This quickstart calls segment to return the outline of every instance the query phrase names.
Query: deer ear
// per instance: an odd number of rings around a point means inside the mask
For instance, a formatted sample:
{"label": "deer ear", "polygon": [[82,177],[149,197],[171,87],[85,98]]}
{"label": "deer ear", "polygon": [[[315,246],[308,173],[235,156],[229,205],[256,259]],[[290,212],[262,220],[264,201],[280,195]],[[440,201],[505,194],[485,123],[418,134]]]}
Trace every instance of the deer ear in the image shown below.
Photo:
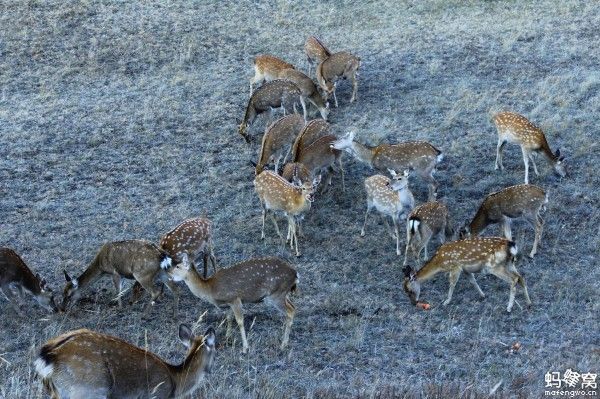
{"label": "deer ear", "polygon": [[65,280],[68,282],[71,282],[72,280],[72,279],[66,271],[67,270],[63,270],[64,276],[65,276]]}
{"label": "deer ear", "polygon": [[186,348],[190,348],[194,337],[192,330],[190,326],[186,324],[181,324],[179,327],[179,338],[183,344]]}

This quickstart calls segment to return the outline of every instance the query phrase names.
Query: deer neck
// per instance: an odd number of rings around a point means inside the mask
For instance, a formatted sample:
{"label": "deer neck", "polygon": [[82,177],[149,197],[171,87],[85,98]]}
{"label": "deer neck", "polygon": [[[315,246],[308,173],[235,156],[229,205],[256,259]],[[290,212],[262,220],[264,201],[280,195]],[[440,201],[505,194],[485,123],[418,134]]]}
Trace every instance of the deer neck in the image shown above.
{"label": "deer neck", "polygon": [[183,397],[190,394],[197,389],[202,377],[203,372],[202,363],[202,350],[198,347],[193,350],[184,361],[182,364],[175,366],[167,365],[170,370],[171,379],[174,383],[174,390],[172,393],[172,397]]}
{"label": "deer neck", "polygon": [[487,216],[487,213],[484,208],[485,203],[480,206],[477,213],[474,217],[469,225],[469,229],[471,236],[477,236],[489,223]]}
{"label": "deer neck", "polygon": [[99,266],[99,260],[97,256],[92,263],[88,267],[77,279],[77,284],[80,289],[86,287],[92,283],[98,278],[99,278],[102,273]]}
{"label": "deer neck", "polygon": [[558,159],[558,158],[552,151],[549,146],[545,137],[546,136],[542,136],[542,140],[539,151],[543,153],[550,163],[555,164]]}
{"label": "deer neck", "polygon": [[431,260],[426,263],[416,274],[416,279],[421,282],[428,280],[432,278],[437,274],[443,271],[442,269],[435,260],[435,256]]}
{"label": "deer neck", "polygon": [[368,146],[360,143],[354,140],[351,145],[352,146],[353,154],[356,158],[362,162],[367,164],[372,167],[372,164],[374,156],[374,148]]}
{"label": "deer neck", "polygon": [[211,281],[215,278],[214,276],[206,280],[203,279],[195,269],[196,268],[191,267],[189,271],[185,276],[184,281],[190,290],[194,295],[211,303],[215,304],[214,300],[212,296],[212,286]]}

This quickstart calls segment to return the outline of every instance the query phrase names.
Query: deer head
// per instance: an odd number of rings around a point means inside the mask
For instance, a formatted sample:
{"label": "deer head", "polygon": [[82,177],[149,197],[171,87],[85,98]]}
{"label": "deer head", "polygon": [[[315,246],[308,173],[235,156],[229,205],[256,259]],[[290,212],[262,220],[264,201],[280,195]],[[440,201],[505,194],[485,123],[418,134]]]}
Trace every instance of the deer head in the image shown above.
{"label": "deer head", "polygon": [[416,278],[416,271],[412,267],[407,265],[403,269],[404,276],[403,287],[410,300],[413,305],[416,305],[419,299],[420,295],[420,284]]}

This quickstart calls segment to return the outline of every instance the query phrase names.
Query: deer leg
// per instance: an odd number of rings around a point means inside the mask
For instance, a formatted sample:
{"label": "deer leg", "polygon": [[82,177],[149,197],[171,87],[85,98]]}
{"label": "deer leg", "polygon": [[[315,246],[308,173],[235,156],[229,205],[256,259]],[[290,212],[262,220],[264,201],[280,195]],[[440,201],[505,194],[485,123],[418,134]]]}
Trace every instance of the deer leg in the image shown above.
{"label": "deer leg", "polygon": [[300,101],[303,111],[303,115],[305,123],[306,123],[307,117],[307,110],[305,101],[303,97],[304,96],[300,96]]}
{"label": "deer leg", "polygon": [[289,156],[291,153],[292,146],[289,146],[285,156],[284,156],[282,164],[285,165]]}
{"label": "deer leg", "polygon": [[397,215],[393,217],[393,222],[395,231],[396,239],[396,253],[398,256],[401,255],[399,240],[399,228],[398,217]]}
{"label": "deer leg", "polygon": [[529,161],[528,150],[522,147],[523,160],[525,165],[525,184],[529,184],[528,176],[529,170]]}
{"label": "deer leg", "polygon": [[411,232],[410,223],[409,219],[408,221],[407,219],[406,228],[406,242],[404,260],[403,265],[407,265],[408,255],[409,250],[412,246],[412,242],[414,238]]}
{"label": "deer leg", "polygon": [[340,155],[337,160],[338,165],[340,170],[341,175],[342,185],[343,192],[345,192],[345,177],[344,170],[342,162],[342,157],[340,152]]}
{"label": "deer leg", "polygon": [[243,354],[248,352],[248,344],[245,331],[244,324],[244,320],[242,304],[241,300],[239,298],[230,303],[230,307],[232,311],[237,323],[239,327],[242,338],[243,349],[242,350]]}
{"label": "deer leg", "polygon": [[529,158],[531,161],[533,166],[534,172],[537,175],[535,176],[539,176],[539,175],[535,161],[534,156],[534,155],[531,151],[529,154]]}
{"label": "deer leg", "polygon": [[116,272],[115,271],[112,275],[112,279],[114,284],[117,296],[118,306],[120,308],[122,308],[121,292],[122,288],[122,283],[121,276]]}
{"label": "deer leg", "polygon": [[447,299],[443,302],[444,307],[445,306],[449,304],[452,298],[453,292],[456,284],[459,278],[461,272],[460,268],[456,270],[452,270],[449,274],[449,288],[448,295]]}
{"label": "deer leg", "polygon": [[261,235],[261,239],[265,239],[265,232],[264,234],[265,226],[265,222],[267,210],[266,206],[261,201],[262,213],[262,222]]}
{"label": "deer leg", "polygon": [[507,271],[504,267],[499,267],[490,269],[490,273],[503,280],[510,284],[510,288],[509,301],[507,307],[507,312],[511,312],[514,302],[516,291],[516,285],[519,280],[515,273]]}
{"label": "deer leg", "polygon": [[390,226],[387,219],[387,216],[383,214],[381,214],[387,231],[388,231],[388,234],[390,234],[391,238],[395,238],[394,232]]}
{"label": "deer leg", "polygon": [[418,175],[425,181],[428,183],[428,201],[435,201],[437,194],[437,190],[438,184],[436,180],[433,176],[433,173],[436,167],[420,172],[420,174],[417,170]]}
{"label": "deer leg", "polygon": [[271,298],[273,304],[278,310],[286,315],[286,320],[284,326],[284,331],[282,340],[280,348],[283,349],[286,347],[289,341],[289,336],[291,328],[295,314],[295,307],[290,298],[289,297],[289,292],[285,295],[281,295]]}
{"label": "deer leg", "polygon": [[497,144],[496,160],[495,165],[495,170],[502,170],[504,169],[502,161],[502,152],[506,142],[504,139],[499,137]]}
{"label": "deer leg", "polygon": [[356,99],[357,89],[358,81],[357,83],[356,73],[352,73],[350,77],[353,87],[352,98],[351,96],[350,102],[353,103]]}
{"label": "deer leg", "polygon": [[336,109],[338,106],[338,102],[336,93],[337,83],[336,81],[333,86],[334,86],[333,89],[333,93],[335,104]]}
{"label": "deer leg", "polygon": [[365,214],[364,221],[361,231],[360,235],[363,237],[365,236],[365,228],[370,210],[371,210],[372,204],[369,200],[367,204],[367,209]]}
{"label": "deer leg", "polygon": [[502,223],[503,231],[505,238],[509,240],[512,240],[511,221],[512,220],[508,217],[504,216],[503,219]]}
{"label": "deer leg", "polygon": [[155,289],[153,284],[154,280],[154,275],[149,276],[147,275],[138,275],[134,274],[135,281],[138,281],[145,291],[147,291],[151,296],[151,300],[145,306],[143,313],[144,317],[149,313],[150,309],[155,303],[157,299],[160,295],[162,291]]}
{"label": "deer leg", "polygon": [[1,288],[0,286],[0,291],[5,295],[13,309],[19,317],[23,317],[25,316],[18,306],[19,304],[17,297],[11,289],[11,288],[6,286],[2,286]]}
{"label": "deer leg", "polygon": [[541,219],[536,215],[535,214],[533,218],[527,218],[528,222],[534,227],[535,235],[533,246],[531,251],[529,255],[530,258],[533,258],[537,252],[538,245],[541,238],[542,233],[543,229],[543,223]]}
{"label": "deer leg", "polygon": [[207,251],[209,255],[209,257],[213,270],[213,276],[217,271],[217,265],[216,258],[214,254],[214,247],[211,239],[208,244]]}
{"label": "deer leg", "polygon": [[475,288],[478,292],[481,298],[485,298],[485,294],[484,293],[481,289],[477,282],[473,273],[470,273],[466,272],[467,275],[470,281]]}
{"label": "deer leg", "polygon": [[[173,313],[173,318],[177,318],[178,316],[179,304],[179,290],[177,285],[174,281],[170,280],[167,277],[163,283],[171,292],[172,293],[174,298]],[[205,270],[206,272],[206,267]]]}

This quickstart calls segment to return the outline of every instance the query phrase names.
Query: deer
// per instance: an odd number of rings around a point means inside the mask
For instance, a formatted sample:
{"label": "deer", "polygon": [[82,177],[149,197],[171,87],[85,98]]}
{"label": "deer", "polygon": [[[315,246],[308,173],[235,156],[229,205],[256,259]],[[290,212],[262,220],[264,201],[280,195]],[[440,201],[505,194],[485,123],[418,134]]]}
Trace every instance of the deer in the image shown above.
{"label": "deer", "polygon": [[500,237],[475,237],[443,244],[434,255],[419,271],[415,271],[411,266],[405,266],[403,270],[405,277],[403,283],[404,290],[413,305],[417,304],[420,297],[421,284],[441,272],[448,273],[449,279],[449,289],[447,299],[443,302],[444,306],[448,305],[452,298],[453,290],[462,271],[466,274],[482,299],[485,295],[477,283],[473,274],[478,273],[491,274],[509,283],[510,287],[510,292],[507,312],[511,312],[515,298],[517,284],[521,286],[528,306],[532,305],[529,297],[525,280],[516,269],[515,264],[518,248],[514,242]]}
{"label": "deer", "polygon": [[326,121],[322,119],[314,119],[305,124],[304,128],[300,132],[296,137],[292,146],[291,153],[292,160],[297,157],[297,153],[300,149],[308,146],[313,143],[318,139],[324,136],[331,134],[330,124]]}
{"label": "deer", "polygon": [[21,298],[26,294],[32,296],[41,307],[50,312],[58,312],[59,310],[54,293],[45,280],[38,274],[34,274],[20,256],[12,248],[2,247],[0,250],[0,291],[6,296],[15,312],[21,317],[26,317],[19,307],[19,299],[15,293],[16,291]]}
{"label": "deer", "polygon": [[408,186],[409,171],[405,170],[403,174],[398,174],[393,170],[389,169],[389,173],[391,174],[393,181],[387,177],[382,175],[375,175],[367,178],[364,183],[367,194],[367,208],[363,224],[360,235],[364,237],[368,216],[372,208],[376,208],[384,217],[384,220],[387,226],[386,216],[392,217],[394,227],[394,234],[391,235],[396,241],[396,254],[400,256],[399,233],[399,219],[411,211],[415,203],[414,198]]}
{"label": "deer", "polygon": [[205,279],[207,275],[208,262],[209,260],[215,273],[217,268],[212,237],[212,224],[210,220],[206,218],[198,217],[185,220],[168,232],[160,239],[159,246],[168,253],[171,258],[176,261],[180,261],[182,254],[187,253],[196,263],[200,258],[202,254],[203,264],[203,275]]}
{"label": "deer", "polygon": [[319,64],[329,57],[331,53],[323,43],[315,36],[309,36],[304,44],[304,48],[307,59],[309,66],[309,76],[310,74],[311,70],[315,63]]}
{"label": "deer", "polygon": [[350,79],[352,83],[353,87],[352,95],[350,101],[351,103],[355,101],[358,85],[357,76],[361,62],[360,58],[348,52],[339,52],[333,54],[318,64],[316,71],[316,77],[320,87],[326,94],[328,98],[333,94],[336,108],[338,107],[338,102],[336,94],[337,82],[341,79]]}
{"label": "deer", "polygon": [[296,291],[298,280],[298,275],[295,269],[283,259],[276,257],[252,258],[238,263],[228,268],[219,269],[214,275],[205,280],[198,273],[190,264],[184,254],[183,261],[168,270],[168,274],[173,281],[183,281],[195,296],[219,308],[229,307],[232,312],[227,315],[229,333],[232,313],[239,327],[242,340],[242,352],[247,354],[249,347],[244,326],[243,304],[258,303],[266,299],[278,310],[286,315],[284,332],[280,348],[285,349],[289,341],[289,336],[295,313],[295,307],[290,298],[291,294]]}
{"label": "deer", "polygon": [[535,236],[533,246],[529,255],[530,259],[535,256],[542,234],[544,221],[539,213],[545,209],[548,199],[546,192],[541,188],[537,186],[528,184],[522,184],[505,188],[497,192],[492,193],[485,198],[473,219],[460,230],[460,234],[461,238],[479,235],[489,224],[501,223],[505,238],[512,241],[511,223],[512,219],[523,218],[534,228]]}
{"label": "deer", "polygon": [[566,177],[567,174],[564,162],[565,157],[561,155],[559,148],[553,153],[542,130],[523,116],[519,114],[511,112],[502,112],[497,114],[493,117],[493,121],[496,127],[498,136],[495,167],[496,171],[505,169],[502,162],[502,152],[506,143],[518,144],[521,148],[525,167],[525,184],[529,184],[529,160],[531,160],[535,174],[539,175],[534,157],[534,153],[542,153],[553,167],[556,174],[561,177]]}
{"label": "deer", "polygon": [[253,123],[257,115],[269,111],[270,115],[273,109],[278,108],[284,108],[284,115],[287,109],[293,108],[298,100],[301,103],[304,114],[304,119],[306,119],[306,105],[300,89],[293,83],[287,80],[274,80],[264,84],[254,91],[247,105],[243,121],[238,128],[239,133],[249,144],[250,136],[245,132]]}
{"label": "deer", "polygon": [[188,397],[200,387],[207,374],[211,372],[214,363],[216,338],[214,329],[210,326],[203,336],[195,336],[189,325],[181,324],[178,331],[179,339],[187,349],[185,360],[177,366],[166,362],[149,350],[137,347],[119,338],[84,329],[70,331],[49,340],[40,349],[34,363],[36,373],[42,380],[44,386],[54,399],[67,398],[134,398],[159,399]]}
{"label": "deer", "polygon": [[289,162],[284,165],[281,175],[284,179],[291,183],[298,181],[302,183],[310,181],[312,177],[311,173],[306,166],[301,163],[297,162]]}
{"label": "deer", "polygon": [[292,144],[297,136],[303,128],[305,124],[304,118],[297,114],[290,114],[279,119],[268,126],[263,136],[259,159],[255,166],[255,175],[259,175],[264,169],[267,164],[274,162],[276,171],[278,171],[280,162],[283,157],[283,163],[285,163],[291,151]]}
{"label": "deer", "polygon": [[[261,239],[265,238],[264,228],[266,216],[269,211],[282,211],[288,219],[288,228],[287,239],[290,244],[290,248],[295,251],[296,256],[300,256],[298,244],[296,218],[300,217],[309,210],[314,199],[314,192],[321,180],[321,175],[314,178],[312,182],[297,183],[297,185],[288,182],[282,177],[271,171],[265,170],[254,179],[254,186],[262,206],[262,222]],[[275,219],[272,213],[270,214],[278,236],[282,237]]]}
{"label": "deer", "polygon": [[[64,270],[64,275],[67,282],[63,291],[63,300],[62,309],[68,309],[79,300],[84,290],[97,280],[104,275],[111,275],[117,293],[118,307],[122,308],[121,294],[122,288],[122,278],[133,279],[151,294],[151,299],[148,305],[153,305],[162,292],[154,287],[154,281],[156,277],[160,278],[174,295],[174,317],[178,312],[178,291],[176,286],[166,277],[165,270],[173,266],[173,260],[168,253],[152,243],[144,240],[125,240],[123,241],[109,242],[103,245],[93,260],[82,274],[78,278],[73,278]],[[146,305],[145,313],[150,309]]]}
{"label": "deer", "polygon": [[414,208],[407,217],[406,235],[407,235],[404,261],[403,265],[407,265],[409,250],[415,258],[419,260],[422,250],[426,260],[428,257],[427,246],[432,237],[438,236],[441,244],[444,244],[447,237],[452,237],[454,233],[449,218],[449,214],[447,206],[443,203],[438,201],[430,201],[422,204]]}
{"label": "deer", "polygon": [[254,84],[258,84],[264,81],[268,82],[277,79],[280,72],[287,69],[295,70],[295,66],[277,57],[270,55],[260,55],[255,57],[253,65],[254,67],[255,75],[250,80],[250,94],[252,96]]}
{"label": "deer", "polygon": [[341,174],[342,184],[342,190],[345,191],[344,172],[342,161],[342,151],[332,147],[333,142],[337,140],[337,136],[329,134],[321,137],[306,146],[301,146],[296,149],[293,162],[302,164],[310,172],[310,176],[314,176],[320,174],[325,170],[329,171],[327,186],[332,184],[332,173],[336,164],[339,169]]}
{"label": "deer", "polygon": [[355,136],[355,132],[350,132],[333,143],[333,148],[345,151],[349,153],[355,158],[373,168],[382,171],[387,169],[398,170],[402,170],[409,169],[414,171],[419,177],[427,182],[429,191],[428,200],[432,201],[436,199],[438,183],[433,176],[437,166],[443,159],[442,152],[429,143],[424,141],[411,141],[394,144],[381,144],[375,147],[371,147],[354,140]]}
{"label": "deer", "polygon": [[302,72],[295,69],[285,69],[278,74],[278,79],[288,80],[294,83],[301,90],[302,96],[317,108],[323,120],[327,120],[329,112],[329,103],[326,103],[323,99],[312,79],[310,78]]}

